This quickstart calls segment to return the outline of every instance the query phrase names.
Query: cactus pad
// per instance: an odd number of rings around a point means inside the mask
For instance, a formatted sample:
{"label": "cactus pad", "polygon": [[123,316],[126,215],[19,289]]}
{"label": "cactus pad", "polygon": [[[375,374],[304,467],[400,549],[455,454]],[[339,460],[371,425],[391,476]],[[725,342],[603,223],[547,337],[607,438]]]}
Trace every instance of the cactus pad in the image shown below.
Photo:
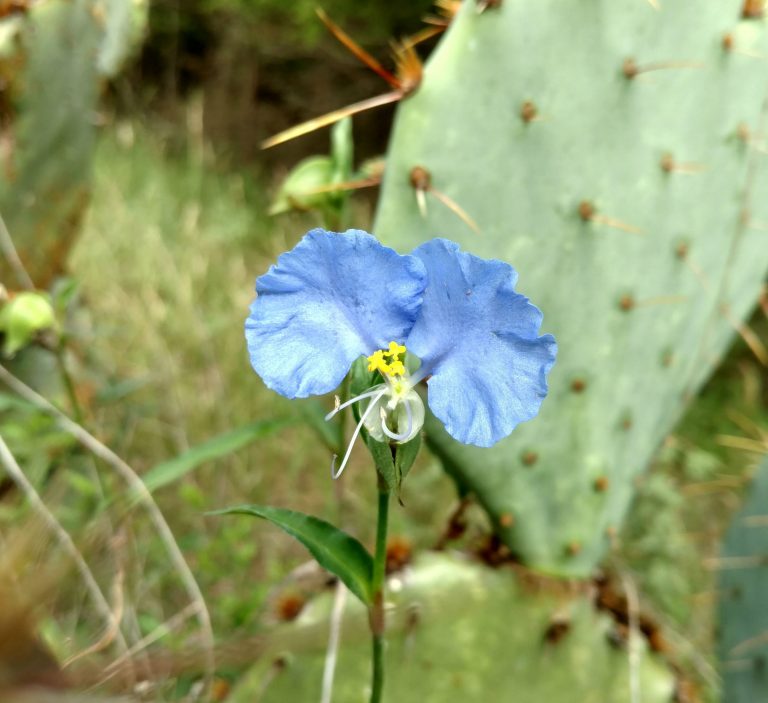
{"label": "cactus pad", "polygon": [[508,260],[520,273],[518,289],[545,311],[542,331],[555,334],[560,350],[540,416],[488,451],[457,445],[433,421],[427,436],[461,486],[475,493],[494,519],[501,537],[526,564],[550,573],[586,575],[607,551],[633,496],[633,481],[711,371],[755,302],[768,265],[765,229],[768,221],[768,158],[764,156],[766,27],[761,21],[742,19],[740,0],[701,3],[661,0],[659,10],[643,0],[492,2],[482,14],[474,1],[466,0],[426,67],[422,86],[399,106],[374,233],[387,244],[406,251],[435,236],[449,237],[477,255]]}

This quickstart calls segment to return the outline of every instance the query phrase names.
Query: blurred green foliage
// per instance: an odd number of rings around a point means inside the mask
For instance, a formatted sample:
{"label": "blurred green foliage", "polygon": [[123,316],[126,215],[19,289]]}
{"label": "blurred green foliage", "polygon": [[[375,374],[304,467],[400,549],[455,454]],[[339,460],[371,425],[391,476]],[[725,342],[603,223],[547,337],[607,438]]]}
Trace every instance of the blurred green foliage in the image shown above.
{"label": "blurred green foliage", "polygon": [[315,210],[319,212],[327,229],[342,231],[350,192],[344,189],[344,185],[353,179],[354,155],[352,128],[352,119],[348,117],[335,124],[331,131],[331,146],[329,155],[307,157],[296,165],[284,179],[269,210],[270,215],[282,214],[291,210]]}
{"label": "blurred green foliage", "polygon": [[[363,3],[352,0],[330,0],[324,3],[306,0],[288,3],[277,0],[156,0],[150,7],[149,33],[144,47],[140,82],[134,81],[137,88],[145,91],[148,86],[160,84],[163,91],[178,90],[183,93],[210,77],[216,52],[232,53],[235,62],[255,60],[259,64],[272,58],[280,60],[269,64],[270,83],[281,77],[290,85],[294,61],[311,57],[313,64],[329,63],[329,47],[338,56],[346,52],[329,34],[315,14],[319,5],[362,45],[385,47],[390,40],[417,31],[421,19],[432,6],[431,0],[388,2],[381,0]],[[294,107],[307,102],[296,94]],[[236,65],[226,70],[239,70]]]}
{"label": "blurred green foliage", "polygon": [[[275,220],[267,216],[274,177],[255,167],[225,170],[197,131],[197,103],[184,103],[187,132],[174,123],[166,131],[184,132],[181,150],[124,120],[108,128],[96,156],[95,188],[69,278],[52,297],[66,347],[65,366],[76,371],[77,393],[66,398],[61,357],[35,344],[15,362],[14,373],[51,384],[42,391],[75,416],[80,406],[86,424],[152,483],[157,499],[203,587],[221,643],[235,646],[279,617],[279,595],[296,590],[291,571],[308,557],[301,547],[248,521],[205,518],[205,511],[238,502],[265,501],[331,518],[370,544],[373,495],[369,459],[359,447],[341,485],[328,481],[329,455],[339,447],[342,426],[321,422],[333,400],[308,401],[295,407],[265,390],[248,366],[241,329],[256,277],[309,228],[322,223],[314,212],[288,213]],[[749,462],[741,450],[725,447],[721,435],[743,439],[768,426],[765,373],[739,344],[729,362],[690,409],[686,420],[658,457],[654,471],[642,482],[625,530],[618,537],[609,567],[630,572],[648,606],[682,631],[694,656],[705,659],[711,645],[712,621],[701,601],[712,595],[712,577],[701,561],[716,552],[720,528],[734,508]],[[152,634],[185,606],[185,596],[167,562],[165,549],[143,513],[127,510],[123,486],[44,414],[12,396],[0,393],[0,431],[53,512],[78,539],[105,589],[113,588],[116,572],[124,576],[125,623],[133,640]],[[205,76],[208,55],[236,37],[272,62],[311,57],[326,32],[314,15],[314,3],[234,0],[155,0],[146,63],[154,69]],[[403,493],[406,510],[393,509],[393,534],[407,534],[406,544],[418,550],[442,541],[444,524],[455,505],[454,489],[432,460],[422,454]],[[431,3],[362,3],[334,0],[323,8],[364,45],[383,45],[388,38],[414,31]],[[63,658],[99,637],[100,625],[82,605],[77,582],[62,579],[51,640]],[[19,523],[30,512],[21,497],[1,482],[0,528]],[[319,183],[347,179],[352,172],[351,153],[336,143],[333,158],[322,162]],[[156,699],[175,699],[187,691],[198,673],[192,665],[156,687]],[[333,198],[335,213],[364,228],[370,219],[368,208],[352,199]],[[165,637],[158,646],[167,652],[183,650],[195,628],[188,624]],[[474,547],[489,525],[481,514],[460,545]],[[505,624],[495,608],[482,608],[491,625]],[[438,628],[435,639],[463,654]],[[609,653],[601,640],[601,654],[626,659],[625,652]],[[318,673],[323,654],[316,655],[310,673]],[[409,653],[411,630],[403,635],[403,651]],[[344,55],[329,37],[322,46]],[[312,419],[313,427],[297,422],[297,414]],[[279,70],[274,80],[291,83]],[[79,295],[84,307],[68,304]],[[332,52],[319,51],[321,63]]]}
{"label": "blurred green foliage", "polygon": [[[434,3],[430,0],[418,0],[411,2],[385,2],[378,0],[371,2],[361,2],[354,0],[326,0],[322,3],[315,0],[299,0],[289,3],[277,0],[184,0],[184,13],[192,20],[198,12],[199,18],[207,18],[219,14],[226,14],[255,25],[266,23],[280,27],[283,40],[294,43],[303,48],[312,47],[325,33],[325,29],[317,19],[316,8],[321,7],[336,21],[355,28],[356,36],[360,41],[380,43],[398,35],[413,31],[421,18]],[[167,0],[161,0],[155,4],[166,9],[175,5]]]}
{"label": "blurred green foliage", "polygon": [[[310,212],[268,219],[270,182],[259,172],[225,171],[192,144],[181,155],[151,134],[125,121],[108,130],[97,152],[94,197],[71,268],[87,307],[75,327],[67,326],[75,366],[89,370],[79,381],[89,425],[98,427],[100,436],[141,473],[170,465],[173,479],[157,487],[156,497],[205,591],[219,637],[236,648],[241,639],[264,631],[277,617],[281,594],[297,590],[289,572],[308,558],[300,545],[247,521],[204,518],[206,511],[239,502],[266,501],[340,521],[370,545],[373,495],[369,461],[360,447],[341,484],[328,481],[329,450],[306,425],[293,424],[227,454],[217,452],[219,436],[260,419],[295,413],[291,405],[266,390],[250,370],[242,342],[242,323],[253,292],[253,279],[318,221]],[[621,568],[628,568],[651,607],[669,614],[701,658],[711,645],[711,622],[698,600],[712,588],[711,576],[700,563],[716,549],[718,527],[733,509],[745,464],[742,453],[719,444],[718,435],[744,435],[737,418],[746,415],[765,427],[765,374],[740,343],[729,362],[692,407],[680,431],[660,456],[654,473],[642,486],[621,542]],[[126,545],[118,553],[126,570],[125,598],[140,637],[150,634],[185,605],[176,577],[169,569],[164,548],[141,513],[121,517],[118,531],[102,510],[123,489],[102,467],[96,482],[91,463],[49,419],[9,396],[0,397],[4,436],[57,515],[76,533],[88,534],[88,558],[99,565],[99,576],[107,588],[112,574],[111,534],[127,530]],[[422,455],[404,488],[405,509],[392,509],[393,535],[405,534],[415,550],[438,542],[455,501],[453,488],[431,460]],[[84,647],[96,626],[87,618],[78,620],[78,611],[65,589],[58,605],[57,651],[67,655],[74,640]],[[180,651],[194,630],[191,624],[167,636],[157,645],[165,651]],[[463,543],[473,548],[488,525],[480,516]],[[180,692],[174,679],[157,688],[157,699],[173,700]],[[23,513],[7,501],[0,515],[3,526],[19,520]],[[353,199],[350,203],[354,223],[364,226],[370,212]],[[333,403],[303,404],[299,412],[320,414]],[[185,685],[194,680],[195,669],[184,672]]]}

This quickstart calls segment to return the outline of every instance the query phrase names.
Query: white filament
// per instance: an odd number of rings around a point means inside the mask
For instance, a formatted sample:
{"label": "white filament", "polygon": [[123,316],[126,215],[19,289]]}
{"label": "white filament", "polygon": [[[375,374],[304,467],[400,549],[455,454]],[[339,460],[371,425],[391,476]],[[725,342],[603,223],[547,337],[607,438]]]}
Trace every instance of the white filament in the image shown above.
{"label": "white filament", "polygon": [[385,435],[391,439],[399,442],[408,438],[413,430],[413,415],[410,403],[407,399],[404,403],[407,415],[408,423],[407,429],[404,433],[398,434],[391,431],[386,424],[386,418],[382,416],[381,423],[381,428]]}
{"label": "white filament", "polygon": [[337,472],[335,467],[337,456],[333,455],[331,467],[331,475],[334,480],[339,478],[343,472],[349,459],[354,444],[358,436],[365,421],[378,402],[388,391],[388,389],[383,389],[385,390],[372,393],[363,394],[339,407],[339,409],[350,403],[361,399],[365,397],[375,396],[366,409],[355,429],[350,441],[341,465]]}
{"label": "white filament", "polygon": [[326,415],[324,419],[327,421],[331,419],[336,414],[341,410],[359,401],[372,396],[376,395],[379,391],[368,391],[348,400],[342,404],[338,405],[335,409]]}

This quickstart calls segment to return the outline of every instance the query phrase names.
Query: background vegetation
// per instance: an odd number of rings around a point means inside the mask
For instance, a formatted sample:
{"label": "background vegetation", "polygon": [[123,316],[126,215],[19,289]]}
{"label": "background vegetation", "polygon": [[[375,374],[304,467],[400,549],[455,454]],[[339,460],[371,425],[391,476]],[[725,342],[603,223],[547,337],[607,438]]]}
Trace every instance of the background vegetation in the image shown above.
{"label": "background vegetation", "polygon": [[[220,662],[216,694],[221,700],[258,655],[260,637],[275,621],[293,619],[306,599],[326,586],[325,578],[293,573],[307,555],[297,544],[259,524],[206,517],[205,511],[240,502],[266,502],[332,518],[370,544],[374,496],[367,458],[361,448],[342,482],[329,481],[329,440],[316,429],[317,405],[288,402],[267,391],[249,368],[241,331],[256,277],[318,221],[313,213],[268,216],[270,203],[288,169],[304,155],[329,151],[326,131],[261,155],[257,144],[271,133],[326,110],[382,91],[380,82],[327,37],[314,15],[314,3],[250,2],[246,0],[158,0],[150,6],[147,40],[123,73],[105,85],[90,199],[66,275],[54,288],[62,345],[43,336],[8,365],[125,459],[148,483],[209,604]],[[669,637],[681,644],[706,696],[719,686],[712,659],[714,578],[712,566],[722,532],[760,455],[768,449],[768,373],[747,345],[738,339],[725,363],[690,407],[684,421],[660,450],[653,470],[644,477],[624,533],[621,567],[634,574],[652,612],[661,615]],[[181,579],[146,511],[132,508],[133,495],[111,469],[34,407],[6,391],[0,393],[0,432],[51,512],[72,535],[113,607],[125,616],[136,641],[155,636],[134,658],[145,688],[133,689],[150,700],[192,698],[200,675],[203,646]],[[79,672],[90,684],[113,658],[115,641],[84,592],[78,576],[50,538],[24,494],[7,481],[1,484],[0,531],[5,547],[0,581],[35,582],[42,596],[31,623],[0,620],[0,684],[27,679],[3,653],[3,643],[28,637],[33,647],[64,660],[81,655]],[[393,509],[393,557],[442,544],[449,520],[458,503],[454,487],[435,461],[424,453],[405,487],[403,510]],[[332,1],[324,9],[377,56],[387,56],[389,38],[417,30],[431,3]],[[392,114],[385,109],[354,120],[357,161],[383,153]],[[463,544],[477,551],[488,544],[489,526],[481,511],[471,506]],[[352,204],[351,220],[360,228],[371,226],[372,198],[361,194]],[[765,298],[750,323],[758,340],[768,345],[768,305]]]}

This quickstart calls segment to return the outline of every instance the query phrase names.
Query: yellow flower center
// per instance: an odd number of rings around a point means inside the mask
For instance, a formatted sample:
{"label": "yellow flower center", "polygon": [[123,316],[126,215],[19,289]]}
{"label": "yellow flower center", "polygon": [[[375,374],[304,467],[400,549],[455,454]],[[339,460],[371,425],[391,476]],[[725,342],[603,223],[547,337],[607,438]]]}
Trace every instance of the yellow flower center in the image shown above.
{"label": "yellow flower center", "polygon": [[377,371],[381,373],[385,381],[342,403],[337,400],[336,406],[324,419],[329,420],[340,411],[355,403],[366,401],[359,421],[340,466],[336,469],[337,455],[333,457],[331,471],[334,479],[338,478],[345,469],[355,441],[364,426],[370,436],[378,442],[389,444],[403,444],[412,440],[424,425],[424,405],[414,386],[421,376],[411,377],[404,363],[407,350],[405,346],[392,340],[387,350],[381,349],[374,351],[367,359],[369,372]]}
{"label": "yellow flower center", "polygon": [[368,371],[378,371],[386,377],[402,376],[405,375],[406,371],[403,361],[404,356],[407,350],[405,346],[393,341],[389,343],[389,350],[377,350],[371,355],[367,357],[368,365]]}

